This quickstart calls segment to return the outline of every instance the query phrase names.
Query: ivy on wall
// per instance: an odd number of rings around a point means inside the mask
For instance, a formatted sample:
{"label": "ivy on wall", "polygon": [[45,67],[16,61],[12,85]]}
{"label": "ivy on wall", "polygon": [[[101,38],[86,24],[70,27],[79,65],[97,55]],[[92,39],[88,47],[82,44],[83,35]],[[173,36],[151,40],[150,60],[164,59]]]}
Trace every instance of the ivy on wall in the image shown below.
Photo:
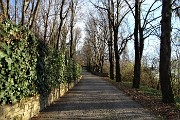
{"label": "ivy on wall", "polygon": [[67,82],[73,79],[76,79],[80,77],[81,67],[74,61],[65,58],[65,54],[63,51],[59,51],[43,43],[43,41],[37,39],[34,34],[22,26],[13,24],[10,20],[4,20],[0,22],[0,104],[11,104],[16,102],[26,97],[35,95],[36,94],[40,94],[45,95],[49,94],[52,88],[56,87],[62,82]]}

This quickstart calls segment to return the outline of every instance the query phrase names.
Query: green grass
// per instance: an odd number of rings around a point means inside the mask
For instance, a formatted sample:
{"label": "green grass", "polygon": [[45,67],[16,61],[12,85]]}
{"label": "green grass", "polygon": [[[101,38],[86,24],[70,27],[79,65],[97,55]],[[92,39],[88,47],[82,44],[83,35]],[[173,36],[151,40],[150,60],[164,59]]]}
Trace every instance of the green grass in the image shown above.
{"label": "green grass", "polygon": [[180,97],[178,95],[176,98],[175,96],[175,101],[178,109],[180,109]]}
{"label": "green grass", "polygon": [[141,86],[139,90],[143,92],[145,94],[150,96],[161,97],[161,92],[159,90],[152,88],[151,88],[147,86]]}
{"label": "green grass", "polygon": [[123,86],[128,88],[132,88],[132,82],[122,82],[122,84]]}
{"label": "green grass", "polygon": [[[137,89],[141,91],[145,94],[150,96],[161,97],[161,92],[159,90],[152,88],[151,88],[147,86],[142,86],[141,84],[140,89]],[[128,88],[132,88],[132,82],[123,82],[122,84],[123,86]]]}

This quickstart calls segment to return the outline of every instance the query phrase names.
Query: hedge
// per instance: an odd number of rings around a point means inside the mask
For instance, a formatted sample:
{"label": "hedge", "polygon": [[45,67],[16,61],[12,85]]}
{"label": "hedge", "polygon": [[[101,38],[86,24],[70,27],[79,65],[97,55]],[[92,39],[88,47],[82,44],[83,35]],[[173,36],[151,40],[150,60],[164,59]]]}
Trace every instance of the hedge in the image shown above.
{"label": "hedge", "polygon": [[36,37],[33,33],[24,27],[19,25],[14,24],[10,21],[5,19],[6,20],[0,21],[0,82],[0,104],[11,104],[17,102],[17,101],[29,96],[33,96],[37,94],[47,95],[52,89],[56,87],[62,82],[67,82],[74,78],[75,79],[79,78],[81,73],[81,68],[76,62],[71,60],[72,59],[67,60],[65,56],[65,52],[57,50],[52,47],[47,45],[42,41]]}

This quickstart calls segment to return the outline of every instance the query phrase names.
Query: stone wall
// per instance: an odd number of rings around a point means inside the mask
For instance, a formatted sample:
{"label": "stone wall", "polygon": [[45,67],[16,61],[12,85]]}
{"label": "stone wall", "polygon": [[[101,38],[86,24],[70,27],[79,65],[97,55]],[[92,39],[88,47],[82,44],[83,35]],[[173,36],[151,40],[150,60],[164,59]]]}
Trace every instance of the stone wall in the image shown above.
{"label": "stone wall", "polygon": [[68,90],[72,89],[77,82],[78,81],[67,84],[69,83],[64,83],[60,84],[59,88],[54,89],[48,96],[43,96],[39,95],[32,97],[24,99],[17,103],[13,105],[6,105],[0,106],[0,120],[28,120],[35,115],[36,115],[42,110],[46,107],[50,105],[53,101],[55,101],[65,94]]}

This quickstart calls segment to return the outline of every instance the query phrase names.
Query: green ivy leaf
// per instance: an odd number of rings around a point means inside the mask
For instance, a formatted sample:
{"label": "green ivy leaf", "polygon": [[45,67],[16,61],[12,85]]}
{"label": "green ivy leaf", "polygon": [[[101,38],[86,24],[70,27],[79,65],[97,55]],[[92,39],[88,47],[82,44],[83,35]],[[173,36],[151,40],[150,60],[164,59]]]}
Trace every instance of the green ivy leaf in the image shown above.
{"label": "green ivy leaf", "polygon": [[3,51],[0,51],[0,59],[1,59],[7,56]]}
{"label": "green ivy leaf", "polygon": [[4,37],[7,35],[4,31],[0,30],[0,34],[3,38]]}
{"label": "green ivy leaf", "polygon": [[11,50],[10,49],[8,45],[5,44],[7,43],[1,43],[0,45],[4,50],[7,55],[10,55]]}
{"label": "green ivy leaf", "polygon": [[1,90],[0,94],[0,98],[3,98],[4,96],[4,94],[5,92]]}
{"label": "green ivy leaf", "polygon": [[5,59],[8,64],[8,69],[11,70],[11,66],[13,65],[11,65],[13,62],[11,58],[5,58]]}
{"label": "green ivy leaf", "polygon": [[11,35],[15,34],[14,33],[14,30],[10,30],[9,33]]}

